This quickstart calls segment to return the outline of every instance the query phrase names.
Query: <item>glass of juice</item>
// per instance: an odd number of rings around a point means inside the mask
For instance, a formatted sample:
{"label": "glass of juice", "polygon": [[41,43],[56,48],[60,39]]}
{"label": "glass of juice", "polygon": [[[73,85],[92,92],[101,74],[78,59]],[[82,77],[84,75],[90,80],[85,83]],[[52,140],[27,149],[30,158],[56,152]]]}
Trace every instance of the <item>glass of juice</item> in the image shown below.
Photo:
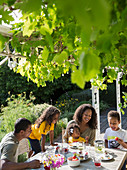
{"label": "glass of juice", "polygon": [[99,157],[94,157],[94,164],[96,168],[100,168],[101,166],[101,158]]}

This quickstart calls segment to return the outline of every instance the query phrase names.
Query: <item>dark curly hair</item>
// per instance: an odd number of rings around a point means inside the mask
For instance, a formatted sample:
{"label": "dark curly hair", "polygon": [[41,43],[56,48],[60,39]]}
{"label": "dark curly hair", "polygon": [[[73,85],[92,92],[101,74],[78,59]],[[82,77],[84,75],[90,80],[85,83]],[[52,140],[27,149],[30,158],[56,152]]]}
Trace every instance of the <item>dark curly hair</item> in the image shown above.
{"label": "dark curly hair", "polygon": [[74,132],[74,128],[78,128],[80,132],[80,128],[78,124],[74,123],[70,124],[67,128],[67,132],[70,136],[74,133],[73,132],[72,133],[70,129],[73,129]]}
{"label": "dark curly hair", "polygon": [[108,118],[111,117],[117,118],[118,121],[120,121],[120,114],[116,111],[112,110],[108,112]]}
{"label": "dark curly hair", "polygon": [[53,106],[49,106],[51,107],[46,108],[41,115],[35,122],[35,125],[36,123],[38,128],[39,128],[42,122],[46,120],[48,123],[48,124],[52,125],[51,124],[53,120],[53,117],[57,114],[61,115],[60,114],[60,110]]}
{"label": "dark curly hair", "polygon": [[95,110],[92,106],[91,104],[83,104],[79,106],[76,110],[74,114],[73,118],[79,125],[82,121],[82,116],[84,112],[88,109],[90,109],[92,112],[92,116],[88,123],[89,127],[92,129],[97,129],[97,114]]}

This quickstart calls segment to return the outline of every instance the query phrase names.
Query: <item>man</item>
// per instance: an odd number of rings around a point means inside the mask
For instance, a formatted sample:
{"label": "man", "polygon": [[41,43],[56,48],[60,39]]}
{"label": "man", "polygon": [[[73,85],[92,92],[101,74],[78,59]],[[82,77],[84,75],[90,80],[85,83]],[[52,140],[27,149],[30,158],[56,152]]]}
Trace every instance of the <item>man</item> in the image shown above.
{"label": "man", "polygon": [[34,160],[30,162],[18,163],[17,162],[17,153],[16,155],[18,145],[20,140],[22,140],[24,138],[28,138],[31,132],[31,123],[28,119],[22,118],[18,118],[15,124],[15,128],[14,132],[11,132],[6,135],[4,135],[6,136],[2,139],[0,148],[1,150],[1,155],[0,166],[0,170],[18,170],[27,169],[35,169],[40,167],[40,161],[38,160]]}

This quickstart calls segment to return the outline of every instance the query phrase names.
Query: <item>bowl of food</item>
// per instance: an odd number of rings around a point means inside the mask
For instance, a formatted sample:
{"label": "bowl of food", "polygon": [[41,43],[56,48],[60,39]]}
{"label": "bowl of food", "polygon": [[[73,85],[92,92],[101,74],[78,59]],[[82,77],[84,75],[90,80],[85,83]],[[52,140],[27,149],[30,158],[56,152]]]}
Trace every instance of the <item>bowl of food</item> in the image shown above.
{"label": "bowl of food", "polygon": [[76,156],[72,156],[74,157],[69,157],[67,158],[67,162],[69,166],[75,167],[80,165],[80,158]]}

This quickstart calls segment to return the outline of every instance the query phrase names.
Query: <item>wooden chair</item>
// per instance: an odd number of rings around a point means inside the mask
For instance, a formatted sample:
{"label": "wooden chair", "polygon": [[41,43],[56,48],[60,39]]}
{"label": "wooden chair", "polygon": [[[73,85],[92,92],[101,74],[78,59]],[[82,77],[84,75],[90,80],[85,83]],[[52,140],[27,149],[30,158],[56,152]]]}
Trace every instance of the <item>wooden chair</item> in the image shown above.
{"label": "wooden chair", "polygon": [[66,129],[62,128],[62,143],[63,141],[63,136],[65,132]]}
{"label": "wooden chair", "polygon": [[27,152],[28,156],[28,158],[30,154],[29,154],[31,151],[29,146],[28,139],[24,138],[25,139],[22,139],[19,143],[17,150],[17,156],[22,154],[26,152]]}

